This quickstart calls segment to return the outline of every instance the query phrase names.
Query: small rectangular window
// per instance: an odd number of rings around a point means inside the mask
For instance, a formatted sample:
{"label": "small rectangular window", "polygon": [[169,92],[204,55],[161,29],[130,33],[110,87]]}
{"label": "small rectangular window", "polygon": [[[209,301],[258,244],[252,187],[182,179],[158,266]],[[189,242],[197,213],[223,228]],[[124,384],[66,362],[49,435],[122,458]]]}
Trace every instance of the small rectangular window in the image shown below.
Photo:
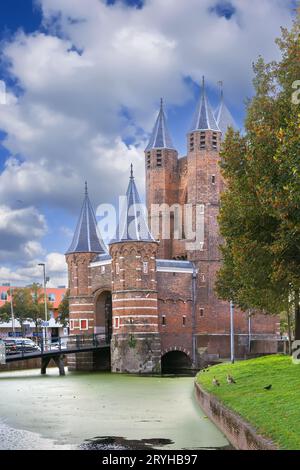
{"label": "small rectangular window", "polygon": [[200,149],[205,149],[206,145],[206,136],[205,132],[201,132],[200,137]]}
{"label": "small rectangular window", "polygon": [[163,314],[162,319],[162,325],[165,326],[166,326],[166,318]]}
{"label": "small rectangular window", "polygon": [[49,294],[48,295],[48,301],[51,302],[55,302],[56,298],[55,294],[51,293]]}
{"label": "small rectangular window", "polygon": [[88,331],[88,320],[84,319],[80,319],[80,330],[86,331],[87,329]]}
{"label": "small rectangular window", "polygon": [[162,165],[162,153],[161,151],[157,151],[156,156],[157,162],[157,166],[161,167]]}
{"label": "small rectangular window", "polygon": [[7,292],[2,292],[1,295],[1,300],[6,301],[8,297]]}
{"label": "small rectangular window", "polygon": [[185,326],[186,326],[186,316],[183,316],[182,319],[182,325]]}
{"label": "small rectangular window", "polygon": [[212,175],[211,181],[212,179],[212,184],[215,184],[216,183],[216,179],[215,175]]}
{"label": "small rectangular window", "polygon": [[115,329],[119,329],[120,325],[119,317],[117,316],[118,317],[114,317],[114,327]]}
{"label": "small rectangular window", "polygon": [[190,137],[190,151],[194,151],[194,136],[193,133]]}
{"label": "small rectangular window", "polygon": [[119,275],[120,273],[120,268],[119,263],[116,263],[116,274]]}
{"label": "small rectangular window", "polygon": [[74,320],[70,320],[69,325],[70,323],[70,329],[71,331],[74,330]]}
{"label": "small rectangular window", "polygon": [[203,317],[204,315],[204,309],[202,308],[200,308],[200,317]]}
{"label": "small rectangular window", "polygon": [[212,145],[213,149],[215,149],[216,151],[217,147],[218,141],[217,133],[213,133],[212,140]]}
{"label": "small rectangular window", "polygon": [[101,274],[105,274],[105,266],[101,266]]}
{"label": "small rectangular window", "polygon": [[143,262],[143,272],[144,274],[148,274],[148,262]]}
{"label": "small rectangular window", "polygon": [[151,163],[151,154],[149,151],[147,154],[147,167],[149,170]]}

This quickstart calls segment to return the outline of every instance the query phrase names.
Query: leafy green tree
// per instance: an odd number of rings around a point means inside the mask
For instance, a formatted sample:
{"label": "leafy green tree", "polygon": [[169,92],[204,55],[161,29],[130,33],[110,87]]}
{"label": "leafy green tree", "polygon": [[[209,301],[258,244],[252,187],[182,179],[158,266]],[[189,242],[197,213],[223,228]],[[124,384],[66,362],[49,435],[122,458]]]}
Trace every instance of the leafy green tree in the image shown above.
{"label": "leafy green tree", "polygon": [[216,288],[220,297],[227,300],[233,300],[243,309],[253,308],[268,313],[279,313],[286,310],[291,298],[295,308],[295,337],[300,340],[300,314],[299,301],[300,277],[300,106],[292,102],[293,85],[300,77],[300,16],[298,15],[291,31],[282,28],[282,37],[276,41],[281,51],[281,61],[266,64],[261,57],[254,66],[255,76],[254,80],[255,96],[247,104],[247,115],[245,125],[245,135],[229,129],[221,152],[222,162],[222,171],[227,184],[227,189],[222,198],[219,221],[221,233],[224,239],[222,248],[224,263],[219,273]]}
{"label": "leafy green tree", "polygon": [[[30,310],[30,319],[35,323],[36,331],[37,333],[40,329],[42,321],[44,321],[45,317],[45,309],[44,288],[39,284],[35,283],[28,287],[30,291],[32,299]],[[50,305],[47,301],[47,311],[49,311]]]}
{"label": "leafy green tree", "polygon": [[10,303],[6,302],[0,309],[0,321],[3,322],[7,322],[9,321],[11,316],[10,311],[11,313],[11,307]]}
{"label": "leafy green tree", "polygon": [[58,308],[58,321],[65,327],[67,326],[69,319],[69,297],[70,293],[68,289],[65,295]]}
{"label": "leafy green tree", "polygon": [[[29,321],[35,322],[36,332],[39,331],[41,324],[45,316],[44,311],[44,291],[41,285],[37,284],[32,285],[24,288],[17,288],[11,289],[8,293],[10,296],[12,293],[14,315],[15,319],[19,321],[22,329],[24,322]],[[7,302],[0,309],[0,319],[3,321],[9,321],[11,318],[11,302]],[[50,307],[50,304],[48,304],[48,311]]]}
{"label": "leafy green tree", "polygon": [[[14,288],[7,293],[12,296],[13,300],[13,304],[14,316],[16,320],[18,320],[22,328],[25,321],[31,320],[32,308],[32,298],[30,290],[27,288]],[[11,318],[11,303],[6,303],[2,309],[8,311]]]}

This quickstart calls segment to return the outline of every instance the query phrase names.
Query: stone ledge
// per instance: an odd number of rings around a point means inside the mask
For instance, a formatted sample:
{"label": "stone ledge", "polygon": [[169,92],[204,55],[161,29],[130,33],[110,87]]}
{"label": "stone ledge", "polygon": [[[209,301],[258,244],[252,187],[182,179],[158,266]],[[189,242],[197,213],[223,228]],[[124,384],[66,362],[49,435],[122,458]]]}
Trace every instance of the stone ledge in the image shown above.
{"label": "stone ledge", "polygon": [[226,407],[214,396],[203,389],[199,384],[195,382],[195,394],[197,402],[208,417],[223,433],[236,450],[278,450],[278,447],[270,440],[258,434],[254,428],[237,414]]}

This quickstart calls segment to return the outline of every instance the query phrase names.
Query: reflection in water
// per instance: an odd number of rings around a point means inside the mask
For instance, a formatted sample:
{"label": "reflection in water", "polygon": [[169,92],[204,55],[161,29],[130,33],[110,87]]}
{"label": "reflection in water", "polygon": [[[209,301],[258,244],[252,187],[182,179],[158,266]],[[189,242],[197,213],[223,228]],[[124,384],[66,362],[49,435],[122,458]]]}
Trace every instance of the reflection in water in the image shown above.
{"label": "reflection in water", "polygon": [[[119,437],[98,437],[86,441],[78,447],[82,450],[148,450],[156,450],[156,448],[162,449],[165,446],[173,444],[173,442],[169,439],[151,439],[133,440],[129,440],[125,438]],[[232,445],[221,447],[214,447],[198,448],[204,450],[233,450]],[[194,450],[198,450],[195,447]]]}
{"label": "reflection in water", "polygon": [[[59,377],[56,369],[49,369],[47,376],[42,377],[38,370],[0,373],[0,421],[0,443],[1,449],[39,449],[80,448],[101,449],[105,448],[156,449],[191,449],[224,448],[229,442],[207,418],[194,401],[193,377],[138,377],[106,373],[69,373],[64,377]],[[101,436],[94,440],[93,436]]]}
{"label": "reflection in water", "polygon": [[129,440],[125,438],[119,437],[96,437],[96,438],[88,440],[80,446],[81,449],[86,450],[148,450],[153,449],[157,446],[162,447],[174,443],[169,439],[151,439],[133,440]]}

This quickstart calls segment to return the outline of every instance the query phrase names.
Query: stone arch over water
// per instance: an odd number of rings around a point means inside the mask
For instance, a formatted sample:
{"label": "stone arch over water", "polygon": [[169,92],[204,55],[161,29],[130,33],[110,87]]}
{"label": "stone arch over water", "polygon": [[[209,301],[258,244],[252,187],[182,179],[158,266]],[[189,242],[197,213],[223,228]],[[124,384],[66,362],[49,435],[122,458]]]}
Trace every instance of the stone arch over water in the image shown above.
{"label": "stone arch over water", "polygon": [[174,373],[178,374],[185,373],[190,371],[192,367],[192,360],[189,351],[183,348],[175,348],[167,350],[163,354],[161,360],[162,374]]}

